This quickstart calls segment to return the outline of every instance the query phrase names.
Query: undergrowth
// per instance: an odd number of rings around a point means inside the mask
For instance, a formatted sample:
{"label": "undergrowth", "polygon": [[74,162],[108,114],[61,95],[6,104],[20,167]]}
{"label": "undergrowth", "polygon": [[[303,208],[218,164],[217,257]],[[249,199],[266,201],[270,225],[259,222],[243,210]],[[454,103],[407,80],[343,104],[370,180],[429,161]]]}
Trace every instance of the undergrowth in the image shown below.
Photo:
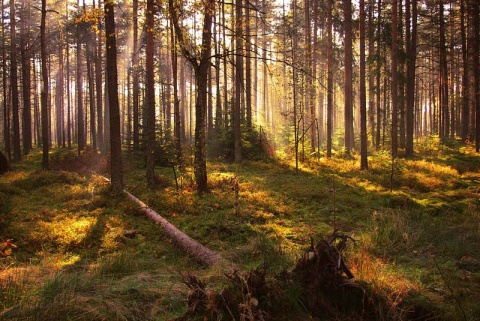
{"label": "undergrowth", "polygon": [[[388,153],[379,152],[369,156],[369,171],[359,172],[359,160],[356,156],[312,159],[302,164],[297,172],[288,160],[260,160],[236,164],[209,162],[209,193],[198,196],[192,183],[191,168],[176,168],[175,176],[171,167],[157,167],[159,187],[147,189],[143,164],[130,156],[126,157],[126,188],[187,234],[247,271],[261,267],[272,275],[291,269],[310,244],[311,240],[330,234],[334,226],[357,241],[346,252],[347,262],[357,281],[366,283],[381,301],[384,320],[401,320],[421,316],[447,320],[474,320],[480,318],[480,309],[476,303],[480,292],[480,157],[467,149],[434,148],[424,143],[421,158],[391,160]],[[228,285],[221,270],[204,268],[176,247],[160,228],[143,217],[133,204],[112,194],[107,183],[100,177],[87,171],[76,171],[65,163],[84,164],[94,159],[105,171],[105,163],[90,155],[84,160],[63,151],[55,155],[56,170],[39,171],[41,154],[37,151],[31,157],[15,165],[12,171],[0,177],[0,320],[171,320],[185,313],[185,300],[189,290],[181,281],[180,273],[192,271],[213,289],[220,290]],[[311,317],[301,298],[301,289],[287,284],[282,288],[271,286],[288,301],[275,307],[273,293],[265,300],[279,320],[304,320]],[[238,181],[238,194],[235,193],[234,183]]]}

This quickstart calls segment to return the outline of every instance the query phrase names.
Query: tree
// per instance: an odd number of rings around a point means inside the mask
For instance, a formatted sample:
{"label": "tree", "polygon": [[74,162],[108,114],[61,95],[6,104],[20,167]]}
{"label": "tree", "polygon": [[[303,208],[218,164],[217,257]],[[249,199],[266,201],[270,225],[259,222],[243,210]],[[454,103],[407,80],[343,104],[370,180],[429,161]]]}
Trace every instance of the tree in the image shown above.
{"label": "tree", "polygon": [[[414,116],[415,102],[415,83],[416,73],[415,73],[417,49],[416,50],[417,28],[417,0],[407,0],[406,5],[406,36],[407,44],[406,42],[407,52],[407,77],[406,100],[406,157],[412,157],[414,152],[413,148],[414,132]],[[410,29],[410,15],[411,17],[411,32]],[[410,2],[412,8],[410,11]]]}
{"label": "tree", "polygon": [[112,187],[114,191],[119,193],[123,192],[123,172],[121,148],[120,121],[120,112],[118,96],[117,54],[114,7],[114,0],[106,0],[104,4],[106,41],[106,57],[108,92],[108,102],[110,129],[111,177]]}
{"label": "tree", "polygon": [[133,74],[132,78],[133,86],[133,149],[138,152],[140,139],[139,131],[139,88],[138,65],[138,12],[138,0],[133,0],[133,43],[132,64]]}
{"label": "tree", "polygon": [[443,139],[447,139],[450,135],[450,122],[449,101],[449,92],[448,73],[447,56],[446,39],[445,32],[444,9],[444,0],[440,0],[438,5],[439,7],[439,30],[440,42],[439,46],[440,50],[440,78],[441,88],[440,92],[441,108],[441,116],[440,137]]}
{"label": "tree", "polygon": [[475,129],[476,152],[480,152],[480,54],[479,56],[480,48],[480,23],[479,19],[480,11],[480,3],[477,1],[472,1],[474,17],[473,21],[474,31],[473,29],[474,35],[474,75],[475,79],[474,82],[475,104],[475,111],[476,115],[475,122]]}
{"label": "tree", "polygon": [[[2,28],[2,76],[3,98],[3,127],[5,150],[7,155],[6,156],[10,161],[11,157],[11,152],[10,121],[10,115],[9,106],[7,102],[7,94],[8,90],[7,77],[7,71],[6,46],[6,41],[5,25],[4,23],[5,19],[5,15],[1,14]],[[2,0],[2,13],[4,10],[4,0]]]}
{"label": "tree", "polygon": [[146,13],[146,33],[147,37],[146,50],[146,92],[145,96],[146,102],[145,101],[146,112],[146,137],[147,141],[146,160],[146,172],[147,184],[152,187],[155,183],[155,175],[154,171],[155,163],[155,104],[154,71],[154,0],[147,0]]}
{"label": "tree", "polygon": [[208,70],[211,63],[211,47],[212,33],[211,29],[212,23],[212,17],[214,13],[215,5],[215,0],[207,0],[203,2],[204,8],[204,16],[202,32],[202,43],[199,50],[199,55],[195,56],[190,50],[192,44],[188,43],[183,31],[180,27],[178,13],[181,7],[174,5],[174,0],[169,0],[169,7],[170,17],[177,37],[178,43],[183,55],[190,63],[194,69],[195,77],[195,83],[197,91],[195,103],[195,132],[194,173],[198,191],[202,193],[207,191],[206,145],[206,121]]}
{"label": "tree", "polygon": [[42,160],[42,166],[44,170],[49,170],[49,137],[48,114],[48,99],[49,91],[47,62],[46,41],[46,0],[42,0],[41,21],[40,31],[41,53],[41,63],[42,79],[41,102],[41,111],[42,133],[42,145],[43,149]]}
{"label": "tree", "polygon": [[398,56],[398,23],[397,18],[398,0],[392,0],[392,35],[391,58],[391,94],[392,112],[391,145],[391,152],[392,158],[396,158],[398,150],[398,98],[397,94],[398,88],[398,72],[397,68]]}
{"label": "tree", "polygon": [[11,71],[10,76],[12,108],[12,115],[13,137],[13,160],[18,162],[21,158],[20,132],[19,113],[19,97],[18,82],[17,59],[16,27],[16,11],[15,0],[10,0],[10,29],[11,27],[10,33],[11,37],[10,42],[11,42],[10,63]]}
{"label": "tree", "polygon": [[332,0],[327,0],[327,123],[326,127],[327,133],[327,139],[326,156],[331,158],[332,154],[332,148],[333,114],[333,34],[333,29],[332,4]]}
{"label": "tree", "polygon": [[349,153],[354,148],[353,109],[353,47],[352,38],[353,34],[352,21],[352,5],[351,0],[343,0],[344,10],[344,26],[345,30],[344,39],[344,58],[345,70],[344,74],[345,88],[345,103],[344,107],[345,127],[345,144],[346,152]]}
{"label": "tree", "polygon": [[462,60],[463,69],[462,78],[462,121],[461,136],[463,141],[466,142],[468,138],[469,130],[469,116],[470,112],[469,103],[469,69],[468,56],[467,43],[466,28],[465,17],[466,13],[465,2],[469,0],[461,0],[460,26],[461,34]]}
{"label": "tree", "polygon": [[367,140],[367,124],[366,101],[366,87],[365,80],[366,82],[365,61],[365,17],[366,19],[365,10],[365,0],[360,0],[359,4],[360,6],[360,11],[359,15],[360,21],[360,122],[361,130],[360,128],[361,146],[361,161],[360,166],[362,170],[368,169],[367,148],[368,141]]}
{"label": "tree", "polygon": [[23,0],[23,5],[21,19],[21,33],[22,35],[20,39],[21,56],[22,66],[22,78],[23,100],[22,125],[23,139],[23,149],[25,155],[29,154],[32,148],[32,139],[31,116],[31,65],[30,61],[31,57],[31,50],[29,42],[30,32],[30,28],[27,24],[28,19],[27,14],[29,15],[30,9],[30,4]]}
{"label": "tree", "polygon": [[83,105],[83,91],[82,68],[82,55],[81,30],[81,23],[77,23],[76,28],[76,35],[77,39],[76,48],[76,77],[77,99],[77,131],[78,155],[85,149],[86,140],[85,135],[85,123]]}
{"label": "tree", "polygon": [[242,92],[244,87],[243,82],[243,40],[242,36],[243,28],[243,0],[236,0],[235,3],[235,53],[235,102],[233,108],[233,121],[234,143],[234,158],[236,162],[240,162],[242,158],[241,123],[241,100]]}

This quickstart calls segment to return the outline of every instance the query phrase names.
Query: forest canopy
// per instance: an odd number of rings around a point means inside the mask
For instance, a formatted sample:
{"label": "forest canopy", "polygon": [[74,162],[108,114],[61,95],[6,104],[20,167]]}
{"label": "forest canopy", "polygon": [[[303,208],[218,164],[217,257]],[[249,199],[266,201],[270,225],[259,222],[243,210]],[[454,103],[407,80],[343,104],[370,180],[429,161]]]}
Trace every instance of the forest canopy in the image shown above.
{"label": "forest canopy", "polygon": [[[199,190],[206,189],[206,155],[234,161],[276,153],[295,158],[297,162],[313,157],[330,156],[334,153],[362,154],[361,168],[368,168],[367,154],[376,150],[390,150],[394,158],[398,153],[412,158],[416,147],[426,137],[437,136],[446,144],[461,142],[472,144],[479,150],[479,3],[473,0],[447,1],[394,0],[390,1],[256,1],[216,2],[142,1],[107,1],[114,11],[116,64],[119,110],[119,138],[123,150],[146,155],[147,169],[161,162],[183,163],[193,154]],[[44,146],[46,156],[50,148],[77,147],[79,154],[87,149],[107,153],[110,148],[110,104],[107,59],[105,8],[101,1],[43,1],[44,7],[31,0],[3,0],[1,25],[2,85],[1,142],[8,160],[17,161],[35,146]]]}

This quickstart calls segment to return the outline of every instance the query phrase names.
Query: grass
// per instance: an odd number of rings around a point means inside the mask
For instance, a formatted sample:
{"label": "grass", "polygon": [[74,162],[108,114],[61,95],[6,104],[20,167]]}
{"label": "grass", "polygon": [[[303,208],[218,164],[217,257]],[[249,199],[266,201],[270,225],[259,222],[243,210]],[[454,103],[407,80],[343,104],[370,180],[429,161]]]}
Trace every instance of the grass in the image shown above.
{"label": "grass", "polygon": [[[476,303],[480,294],[480,157],[467,149],[433,148],[425,143],[423,154],[412,160],[400,159],[395,160],[393,181],[390,181],[391,162],[387,153],[374,153],[369,158],[370,171],[360,172],[358,157],[311,160],[302,164],[298,172],[288,161],[273,160],[245,162],[241,164],[209,163],[209,194],[198,195],[192,187],[190,169],[177,171],[179,191],[171,168],[157,168],[159,189],[147,189],[141,162],[126,158],[126,188],[187,234],[248,271],[263,264],[271,274],[293,267],[296,260],[309,245],[311,238],[318,239],[332,232],[334,220],[337,228],[358,240],[347,252],[348,263],[357,279],[370,285],[387,307],[384,319],[402,319],[425,310],[446,320],[474,320],[480,318],[480,309]],[[112,196],[107,184],[98,175],[71,172],[60,166],[54,171],[40,171],[40,157],[38,153],[14,166],[14,170],[0,177],[0,242],[9,241],[15,245],[6,256],[0,258],[0,315],[2,320],[170,320],[184,313],[188,288],[181,283],[180,272],[192,271],[214,288],[220,289],[227,284],[222,271],[202,267],[175,246],[159,227],[146,220],[128,200]],[[285,320],[302,320],[308,317],[299,298],[299,289],[293,287],[285,290],[294,309],[284,312]],[[239,181],[239,214],[235,210],[234,176]],[[56,162],[73,157],[62,151],[54,157]],[[136,231],[135,238],[126,237],[125,231]]]}

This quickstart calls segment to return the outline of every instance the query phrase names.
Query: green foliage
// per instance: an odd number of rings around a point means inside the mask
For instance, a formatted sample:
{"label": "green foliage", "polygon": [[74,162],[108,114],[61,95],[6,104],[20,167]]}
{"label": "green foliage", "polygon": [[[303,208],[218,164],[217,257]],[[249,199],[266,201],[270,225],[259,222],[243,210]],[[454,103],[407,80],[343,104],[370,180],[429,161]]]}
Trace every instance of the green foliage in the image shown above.
{"label": "green foliage", "polygon": [[[248,129],[244,127],[242,129],[242,158],[248,160],[259,160],[267,158],[272,155],[273,152],[268,140],[263,131],[256,128]],[[223,160],[230,161],[234,161],[234,134],[232,128],[221,128],[223,129],[218,129],[214,139],[210,140],[208,147],[208,152],[209,156]]]}

